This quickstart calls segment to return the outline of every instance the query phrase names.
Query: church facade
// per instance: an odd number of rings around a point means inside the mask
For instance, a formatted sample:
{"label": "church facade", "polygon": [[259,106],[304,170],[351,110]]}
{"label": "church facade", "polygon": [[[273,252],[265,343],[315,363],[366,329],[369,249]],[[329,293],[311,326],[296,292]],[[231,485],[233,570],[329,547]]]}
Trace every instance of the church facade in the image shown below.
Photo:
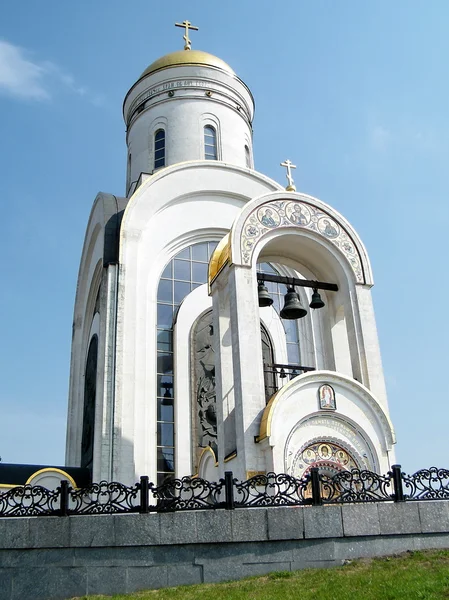
{"label": "church facade", "polygon": [[142,474],[161,484],[166,478],[196,475],[215,481],[228,469],[241,479],[270,471],[302,476],[314,465],[328,473],[355,468],[386,472],[394,462],[394,431],[390,420],[371,295],[373,278],[366,248],[349,222],[326,202],[295,191],[289,160],[287,188],[254,169],[252,139],[253,96],[227,63],[208,53],[191,49],[186,27],[186,49],[163,56],[148,67],[126,95],[123,108],[128,145],[126,197],[98,193],[89,218],[80,265],[74,315],[66,455],[66,465],[88,467],[94,478],[132,483]]}

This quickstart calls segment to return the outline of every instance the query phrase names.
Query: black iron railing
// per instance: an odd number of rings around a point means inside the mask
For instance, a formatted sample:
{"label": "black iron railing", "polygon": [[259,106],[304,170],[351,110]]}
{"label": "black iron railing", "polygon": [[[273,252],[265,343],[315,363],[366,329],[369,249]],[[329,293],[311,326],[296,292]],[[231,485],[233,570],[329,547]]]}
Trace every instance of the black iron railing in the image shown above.
{"label": "black iron railing", "polygon": [[258,475],[246,481],[237,481],[229,471],[217,482],[211,482],[195,477],[187,477],[166,481],[162,486],[156,486],[144,475],[133,487],[114,482],[110,483],[103,481],[84,488],[73,489],[66,480],[55,490],[49,490],[40,486],[18,486],[0,495],[0,517],[56,516],[132,513],[166,512],[192,510],[288,506],[380,502],[388,501],[394,502],[437,500],[449,500],[449,470],[433,467],[408,475],[402,472],[400,465],[394,465],[391,471],[384,475],[365,470],[340,471],[331,477],[320,472],[318,468],[312,467],[304,477],[296,478],[290,475],[270,473]]}
{"label": "black iron railing", "polygon": [[274,363],[272,364],[264,364],[265,389],[267,398],[269,398],[286,384],[297,376],[309,371],[314,371],[315,367],[310,367],[292,364],[280,364]]}

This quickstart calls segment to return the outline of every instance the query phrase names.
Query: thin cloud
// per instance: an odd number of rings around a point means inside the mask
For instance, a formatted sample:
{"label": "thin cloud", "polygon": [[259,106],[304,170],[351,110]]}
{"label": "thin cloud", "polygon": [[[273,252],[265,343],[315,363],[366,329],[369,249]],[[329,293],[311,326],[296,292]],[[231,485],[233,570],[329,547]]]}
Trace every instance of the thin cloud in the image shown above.
{"label": "thin cloud", "polygon": [[33,62],[27,58],[24,50],[5,41],[0,40],[0,92],[23,99],[46,100],[50,98],[50,94],[45,84],[45,67]]}
{"label": "thin cloud", "polygon": [[102,105],[102,99],[99,95],[91,93],[86,87],[79,84],[72,75],[53,62],[49,61],[38,62],[32,60],[27,51],[4,40],[0,40],[0,93],[21,99],[41,101],[51,100],[56,93],[62,88],[87,100],[96,106]]}

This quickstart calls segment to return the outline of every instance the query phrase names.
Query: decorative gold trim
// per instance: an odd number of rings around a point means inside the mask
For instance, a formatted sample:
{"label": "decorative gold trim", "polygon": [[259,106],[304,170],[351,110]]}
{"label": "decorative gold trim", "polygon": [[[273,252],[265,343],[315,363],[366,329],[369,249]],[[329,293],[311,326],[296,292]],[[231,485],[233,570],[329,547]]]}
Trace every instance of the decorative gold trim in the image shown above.
{"label": "decorative gold trim", "polygon": [[69,480],[69,481],[73,488],[77,488],[76,482],[75,481],[68,473],[60,469],[52,467],[48,467],[39,470],[32,474],[28,479],[25,484],[26,485],[30,483],[32,479],[41,474],[42,473],[48,472],[52,472],[59,473]]}
{"label": "decorative gold trim", "polygon": [[271,435],[271,425],[274,409],[277,402],[278,397],[283,388],[280,388],[271,398],[265,408],[262,416],[259,433],[259,436],[256,437],[256,443],[260,442]]}
{"label": "decorative gold trim", "polygon": [[8,489],[16,487],[20,487],[20,485],[18,484],[0,484],[0,488],[8,488]]}
{"label": "decorative gold trim", "polygon": [[266,471],[248,470],[250,471],[246,471],[246,476],[247,480],[259,475],[266,475]]}
{"label": "decorative gold trim", "polygon": [[237,457],[237,451],[236,451],[232,453],[224,459],[224,463],[226,463],[230,461],[236,457]]}
{"label": "decorative gold trim", "polygon": [[215,279],[224,267],[227,264],[231,262],[231,256],[230,233],[228,233],[221,240],[212,254],[209,264],[208,282],[209,286],[209,292],[212,284]]}
{"label": "decorative gold trim", "polygon": [[201,453],[198,462],[198,473],[199,473],[201,462],[205,453],[209,451],[212,455],[214,459],[214,466],[217,467],[218,467],[218,461],[216,460],[216,456],[213,450],[210,446],[208,446],[204,448]]}

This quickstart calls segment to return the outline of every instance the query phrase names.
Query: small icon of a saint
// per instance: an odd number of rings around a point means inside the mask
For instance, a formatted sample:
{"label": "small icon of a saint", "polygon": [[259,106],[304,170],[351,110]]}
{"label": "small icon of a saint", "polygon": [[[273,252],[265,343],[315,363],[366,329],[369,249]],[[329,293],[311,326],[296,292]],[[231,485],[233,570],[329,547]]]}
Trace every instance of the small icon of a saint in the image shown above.
{"label": "small icon of a saint", "polygon": [[323,219],[324,230],[322,232],[325,236],[331,238],[335,238],[339,235],[337,230],[328,219]]}
{"label": "small icon of a saint", "polygon": [[306,225],[308,221],[308,219],[306,215],[303,211],[301,205],[296,203],[293,207],[293,210],[289,217],[290,221],[295,224],[300,225]]}
{"label": "small icon of a saint", "polygon": [[320,409],[328,409],[335,410],[336,408],[335,392],[331,386],[327,384],[323,384],[318,390],[319,402]]}
{"label": "small icon of a saint", "polygon": [[267,208],[266,210],[265,208],[265,212],[261,219],[260,218],[262,224],[267,227],[276,227],[276,222],[273,217],[273,212],[271,209]]}

